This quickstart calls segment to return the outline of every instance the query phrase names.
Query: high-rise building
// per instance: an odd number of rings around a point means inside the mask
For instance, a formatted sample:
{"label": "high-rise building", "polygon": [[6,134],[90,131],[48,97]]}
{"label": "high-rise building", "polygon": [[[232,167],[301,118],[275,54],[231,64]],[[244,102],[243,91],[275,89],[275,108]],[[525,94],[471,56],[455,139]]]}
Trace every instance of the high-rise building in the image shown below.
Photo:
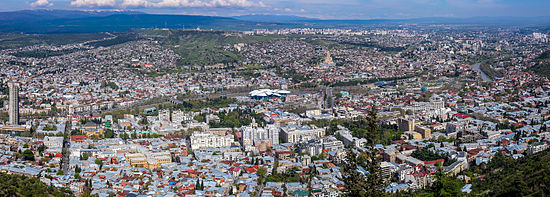
{"label": "high-rise building", "polygon": [[20,84],[17,82],[8,82],[9,92],[9,123],[13,125],[18,125],[19,123],[19,90]]}
{"label": "high-rise building", "polygon": [[415,125],[415,120],[411,118],[400,118],[396,121],[398,122],[398,127],[399,131],[404,131],[402,132],[409,131],[414,131]]}

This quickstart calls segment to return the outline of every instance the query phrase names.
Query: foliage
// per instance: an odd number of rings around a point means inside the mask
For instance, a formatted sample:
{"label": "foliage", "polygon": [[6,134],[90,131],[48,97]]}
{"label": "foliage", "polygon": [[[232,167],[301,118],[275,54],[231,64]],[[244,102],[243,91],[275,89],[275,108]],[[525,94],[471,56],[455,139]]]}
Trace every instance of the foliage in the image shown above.
{"label": "foliage", "polygon": [[417,195],[420,196],[449,197],[462,196],[461,189],[464,185],[461,180],[449,176],[443,172],[440,165],[438,163],[437,168],[438,170],[435,175],[435,181],[432,186],[425,190],[418,193]]}
{"label": "foliage", "polygon": [[34,155],[34,153],[29,149],[28,149],[24,151],[23,154],[23,158],[24,160],[33,161],[35,160]]}
{"label": "foliage", "polygon": [[312,78],[308,75],[303,73],[296,72],[298,71],[294,69],[289,69],[285,70],[281,69],[277,69],[275,73],[280,77],[292,79],[292,80],[294,83],[298,83],[306,81],[310,79]]}
{"label": "foliage", "polygon": [[64,188],[58,188],[51,186],[46,185],[38,179],[34,178],[30,178],[25,176],[9,174],[4,173],[0,173],[0,196],[72,196],[69,190]]}
{"label": "foliage", "polygon": [[220,31],[189,31],[169,30],[169,34],[160,40],[162,44],[170,47],[183,58],[178,62],[182,65],[198,65],[200,66],[218,64],[218,63],[227,64],[231,64],[238,63],[240,59],[240,54],[236,51],[224,48],[225,45],[230,45],[238,43],[252,43],[260,41],[270,40],[270,37],[247,35],[233,35]]}
{"label": "foliage", "polygon": [[56,131],[57,130],[57,126],[55,125],[45,125],[43,129],[45,131]]}
{"label": "foliage", "polygon": [[115,135],[114,131],[110,129],[105,129],[104,133],[104,137],[107,138],[113,138]]}
{"label": "foliage", "polygon": [[[366,118],[357,118],[355,119],[334,119],[330,120],[326,119],[322,119],[306,122],[303,124],[312,124],[316,126],[321,128],[328,127],[326,135],[334,135],[337,130],[338,132],[338,124],[350,130],[353,137],[363,138],[366,136],[367,120]],[[378,144],[379,142],[385,145],[389,145],[394,140],[399,140],[402,132],[396,132],[397,128],[395,126],[384,124],[376,127],[378,133],[382,135],[376,135]]]}
{"label": "foliage", "polygon": [[485,171],[481,171],[487,173],[483,180],[475,182],[473,188],[475,193],[483,193],[492,196],[542,196],[550,194],[550,150],[546,150],[536,154],[515,160],[510,157],[506,157],[499,153],[488,164]]}
{"label": "foliage", "polygon": [[183,103],[171,106],[171,108],[176,109],[187,111],[199,111],[204,108],[219,108],[226,107],[230,104],[235,103],[238,101],[234,98],[230,98],[223,96],[222,97],[212,98],[208,98],[204,100],[193,100],[183,101]]}
{"label": "foliage", "polygon": [[261,115],[249,109],[245,110],[237,109],[229,112],[221,112],[217,114],[220,119],[219,123],[215,121],[210,121],[209,125],[213,128],[238,128],[242,126],[250,125],[251,123],[254,118],[260,127],[266,124]]}
{"label": "foliage", "polygon": [[407,75],[407,76],[394,77],[382,78],[375,78],[360,80],[359,80],[339,81],[331,84],[330,86],[332,87],[347,86],[364,85],[365,84],[374,83],[380,81],[393,81],[397,80],[406,79],[414,77],[414,76]]}
{"label": "foliage", "polygon": [[21,48],[27,46],[35,45],[40,44],[48,45],[57,46],[74,43],[100,39],[107,37],[109,36],[104,33],[76,33],[74,34],[15,34],[3,35],[0,41],[0,49],[17,48]]}
{"label": "foliage", "polygon": [[549,78],[550,78],[550,50],[548,50],[544,52],[536,59],[537,63],[532,67],[528,69],[534,72],[533,73]]}
{"label": "foliage", "polygon": [[59,56],[76,52],[77,52],[83,49],[73,48],[71,49],[53,50],[49,50],[39,49],[40,50],[23,51],[17,52],[10,54],[16,57],[24,57],[41,58],[45,58],[50,57]]}
{"label": "foliage", "polygon": [[446,157],[444,156],[429,150],[426,148],[422,149],[418,149],[414,151],[411,155],[413,157],[422,161],[432,161],[440,159],[445,159]]}
{"label": "foliage", "polygon": [[[385,196],[385,190],[386,184],[381,175],[381,171],[380,164],[381,160],[380,156],[376,154],[375,144],[377,144],[378,134],[376,111],[374,108],[368,112],[368,116],[365,121],[365,136],[367,140],[366,147],[367,150],[364,156],[360,157],[351,149],[347,152],[346,161],[343,166],[343,177],[345,185],[344,184],[343,196]],[[368,173],[364,174],[358,171],[358,167],[363,166]]]}
{"label": "foliage", "polygon": [[486,75],[492,79],[502,77],[504,76],[504,73],[498,71],[494,69],[491,65],[484,63],[480,65],[480,70],[486,74]]}
{"label": "foliage", "polygon": [[126,34],[122,34],[117,36],[117,37],[109,39],[97,41],[89,43],[87,45],[95,47],[107,47],[125,43],[127,42],[139,40],[139,38],[137,35],[137,34],[132,33],[128,33]]}
{"label": "foliage", "polygon": [[297,173],[298,169],[294,167],[289,169],[284,173],[277,173],[275,169],[274,169],[272,173],[265,178],[265,182],[300,182],[304,181],[302,177]]}
{"label": "foliage", "polygon": [[101,88],[104,88],[109,87],[114,90],[115,90],[119,89],[118,84],[117,86],[115,82],[108,81],[110,82],[103,81],[101,84]]}
{"label": "foliage", "polygon": [[339,42],[342,44],[356,46],[372,48],[377,48],[385,52],[398,52],[402,51],[406,49],[406,47],[398,46],[400,47],[394,47],[384,46],[378,43],[374,42],[354,42],[342,41],[344,42]]}
{"label": "foliage", "polygon": [[88,154],[84,152],[84,153],[81,154],[80,159],[81,160],[88,160]]}

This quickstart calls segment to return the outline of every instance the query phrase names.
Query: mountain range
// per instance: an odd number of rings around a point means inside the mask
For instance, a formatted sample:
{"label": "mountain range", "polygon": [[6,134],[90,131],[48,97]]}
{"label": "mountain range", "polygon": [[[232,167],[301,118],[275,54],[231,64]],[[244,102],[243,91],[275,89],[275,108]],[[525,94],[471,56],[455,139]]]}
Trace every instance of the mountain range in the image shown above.
{"label": "mountain range", "polygon": [[326,20],[296,16],[274,15],[248,15],[229,17],[185,15],[151,14],[134,11],[90,11],[68,10],[22,10],[10,12],[0,12],[0,32],[23,33],[71,33],[120,31],[135,28],[167,28],[178,29],[182,28],[191,29],[196,28],[226,30],[240,30],[286,28],[306,27],[315,28],[323,28],[354,27],[367,25],[398,24],[468,24],[531,25],[550,24],[550,17],[483,17],[461,18],[426,18],[404,19],[381,19],[359,20]]}

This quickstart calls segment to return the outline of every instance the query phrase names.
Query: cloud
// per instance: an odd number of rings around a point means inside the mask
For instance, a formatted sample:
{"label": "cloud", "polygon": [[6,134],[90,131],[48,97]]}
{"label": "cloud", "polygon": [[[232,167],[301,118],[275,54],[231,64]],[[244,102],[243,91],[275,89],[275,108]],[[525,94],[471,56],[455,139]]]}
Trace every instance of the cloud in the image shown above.
{"label": "cloud", "polygon": [[72,0],[70,4],[71,6],[80,7],[114,7],[116,4],[115,0]]}
{"label": "cloud", "polygon": [[34,7],[49,7],[53,6],[53,3],[51,3],[47,0],[38,0],[29,4],[31,5],[29,6]]}
{"label": "cloud", "polygon": [[120,6],[125,8],[128,7],[147,7],[152,4],[146,0],[123,0],[122,4]]}

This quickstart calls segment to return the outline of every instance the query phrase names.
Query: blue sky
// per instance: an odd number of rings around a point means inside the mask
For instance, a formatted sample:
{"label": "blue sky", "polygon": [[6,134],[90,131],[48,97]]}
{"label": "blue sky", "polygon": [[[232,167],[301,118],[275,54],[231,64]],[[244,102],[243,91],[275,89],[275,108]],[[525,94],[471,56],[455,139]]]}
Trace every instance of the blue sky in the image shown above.
{"label": "blue sky", "polygon": [[550,16],[550,0],[0,0],[0,11],[8,11],[28,9],[120,9],[141,11],[149,13],[207,15],[226,16],[253,14],[293,15],[326,19],[362,19],[385,18],[449,17],[494,16]]}

